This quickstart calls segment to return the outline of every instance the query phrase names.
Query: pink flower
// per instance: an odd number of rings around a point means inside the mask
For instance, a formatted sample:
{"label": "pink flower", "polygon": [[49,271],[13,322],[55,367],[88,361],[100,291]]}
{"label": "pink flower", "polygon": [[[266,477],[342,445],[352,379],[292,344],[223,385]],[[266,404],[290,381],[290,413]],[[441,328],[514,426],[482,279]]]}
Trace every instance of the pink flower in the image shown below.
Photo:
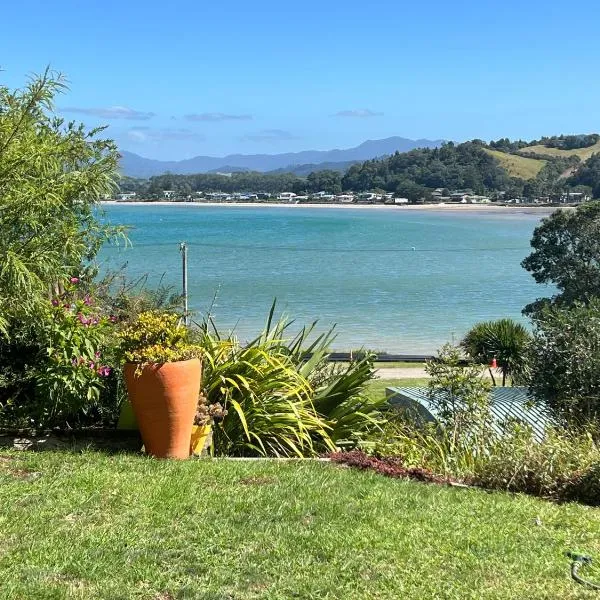
{"label": "pink flower", "polygon": [[76,284],[79,283],[80,279],[77,277],[72,277],[71,276],[70,281],[72,284]]}
{"label": "pink flower", "polygon": [[118,319],[117,318],[116,316],[111,315],[109,318],[110,322],[112,323],[116,323]]}
{"label": "pink flower", "polygon": [[101,354],[98,350],[96,353],[95,351],[95,357],[96,359],[100,358]]}
{"label": "pink flower", "polygon": [[90,322],[82,313],[78,313],[77,315],[77,319],[78,319],[80,323],[87,326]]}
{"label": "pink flower", "polygon": [[98,368],[98,375],[102,377],[106,377],[110,375],[111,371],[111,368],[107,366],[100,366],[102,367]]}
{"label": "pink flower", "polygon": [[84,303],[86,306],[90,306],[92,304],[92,300],[89,294],[86,294],[84,298]]}
{"label": "pink flower", "polygon": [[52,299],[52,305],[56,307],[59,305],[59,301],[56,299]]}
{"label": "pink flower", "polygon": [[89,365],[89,368],[93,370],[95,367],[95,363],[91,361],[90,360],[88,367]]}

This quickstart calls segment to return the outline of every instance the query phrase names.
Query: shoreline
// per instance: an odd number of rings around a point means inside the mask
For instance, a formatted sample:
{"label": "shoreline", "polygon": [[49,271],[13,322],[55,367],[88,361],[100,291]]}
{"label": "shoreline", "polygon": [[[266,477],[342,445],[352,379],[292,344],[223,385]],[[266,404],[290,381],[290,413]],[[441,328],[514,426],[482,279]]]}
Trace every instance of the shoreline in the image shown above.
{"label": "shoreline", "polygon": [[569,207],[554,207],[529,205],[525,206],[515,205],[467,204],[439,204],[405,205],[361,204],[306,203],[298,204],[266,202],[200,202],[140,201],[126,201],[104,200],[99,203],[104,206],[162,206],[194,207],[263,208],[288,208],[297,209],[308,208],[348,210],[411,211],[446,212],[473,212],[495,214],[508,214],[512,213],[525,214],[538,214],[543,215],[550,214],[556,210]]}

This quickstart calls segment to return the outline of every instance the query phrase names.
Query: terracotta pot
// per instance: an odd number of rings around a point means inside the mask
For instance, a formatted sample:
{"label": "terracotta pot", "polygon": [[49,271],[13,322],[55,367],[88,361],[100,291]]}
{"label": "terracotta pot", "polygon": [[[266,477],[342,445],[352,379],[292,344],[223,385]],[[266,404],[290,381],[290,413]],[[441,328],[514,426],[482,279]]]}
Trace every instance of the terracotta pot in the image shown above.
{"label": "terracotta pot", "polygon": [[136,374],[137,365],[129,363],[125,365],[124,374],[129,396],[147,453],[160,458],[172,458],[183,459],[189,457],[191,433],[198,402],[201,378],[201,362],[197,358],[184,361],[160,364],[152,364],[142,368],[141,373]]}

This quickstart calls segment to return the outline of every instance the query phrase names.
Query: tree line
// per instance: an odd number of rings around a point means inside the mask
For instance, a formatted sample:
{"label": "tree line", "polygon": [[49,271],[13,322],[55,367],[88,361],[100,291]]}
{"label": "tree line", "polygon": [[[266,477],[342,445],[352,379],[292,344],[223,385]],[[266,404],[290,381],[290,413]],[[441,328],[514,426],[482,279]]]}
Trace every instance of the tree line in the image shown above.
{"label": "tree line", "polygon": [[[536,198],[575,190],[600,196],[600,158],[596,155],[582,165],[579,157],[544,156],[546,163],[536,177],[527,180],[511,176],[498,159],[485,150],[492,148],[511,153],[525,153],[527,142],[515,142],[506,139],[488,143],[479,140],[456,144],[449,142],[438,148],[417,149],[403,153],[398,152],[388,157],[370,160],[352,165],[345,173],[329,169],[313,171],[305,177],[289,173],[236,172],[227,175],[212,173],[181,175],[168,173],[145,180],[123,178],[120,188],[122,192],[136,192],[140,197],[160,198],[165,190],[172,190],[179,196],[212,192],[235,193],[249,192],[275,195],[284,192],[307,194],[323,191],[329,194],[338,194],[344,191],[361,192],[377,190],[394,193],[413,202],[428,200],[435,189],[454,190],[469,190],[474,193],[492,195],[502,191],[509,197],[521,197]],[[586,144],[599,137],[594,134],[589,136],[559,136],[544,139],[571,145],[575,143],[570,137],[585,138]]]}

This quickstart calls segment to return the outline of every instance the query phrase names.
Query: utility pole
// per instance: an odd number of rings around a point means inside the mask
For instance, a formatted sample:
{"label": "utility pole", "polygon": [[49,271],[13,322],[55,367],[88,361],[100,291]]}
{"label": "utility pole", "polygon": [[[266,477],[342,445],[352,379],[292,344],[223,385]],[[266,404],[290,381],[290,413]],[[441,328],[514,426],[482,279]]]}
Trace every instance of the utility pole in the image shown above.
{"label": "utility pole", "polygon": [[187,260],[187,246],[185,242],[180,242],[180,250],[182,257],[182,292],[184,307],[184,323],[186,327],[189,325],[188,306],[188,283]]}

